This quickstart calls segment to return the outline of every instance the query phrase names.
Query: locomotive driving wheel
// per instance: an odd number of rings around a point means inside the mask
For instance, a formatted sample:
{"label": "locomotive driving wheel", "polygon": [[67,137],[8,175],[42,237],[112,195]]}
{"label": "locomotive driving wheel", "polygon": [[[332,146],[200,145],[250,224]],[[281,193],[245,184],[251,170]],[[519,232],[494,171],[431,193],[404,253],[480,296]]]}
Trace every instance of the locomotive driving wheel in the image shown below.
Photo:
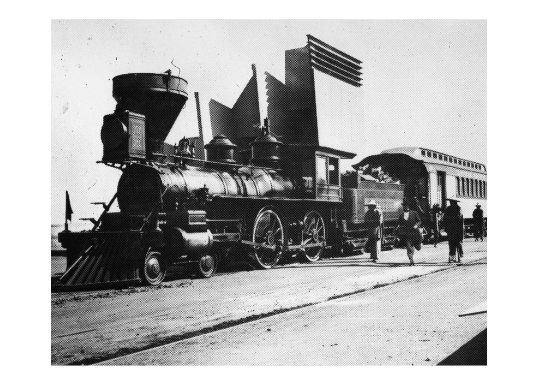
{"label": "locomotive driving wheel", "polygon": [[148,285],[159,285],[163,280],[165,276],[165,265],[161,253],[150,248],[147,252],[142,266],[140,275],[143,282]]}
{"label": "locomotive driving wheel", "polygon": [[267,209],[259,213],[255,221],[253,229],[253,243],[262,244],[262,246],[254,246],[253,253],[254,260],[257,266],[262,269],[270,269],[277,263],[282,253],[282,247],[284,243],[284,231],[282,222],[278,215],[273,210]]}
{"label": "locomotive driving wheel", "polygon": [[314,244],[320,244],[317,246],[304,247],[304,256],[307,261],[312,262],[318,261],[325,247],[325,227],[324,222],[320,214],[316,211],[309,211],[304,218],[304,223],[302,233],[301,245],[306,246]]}

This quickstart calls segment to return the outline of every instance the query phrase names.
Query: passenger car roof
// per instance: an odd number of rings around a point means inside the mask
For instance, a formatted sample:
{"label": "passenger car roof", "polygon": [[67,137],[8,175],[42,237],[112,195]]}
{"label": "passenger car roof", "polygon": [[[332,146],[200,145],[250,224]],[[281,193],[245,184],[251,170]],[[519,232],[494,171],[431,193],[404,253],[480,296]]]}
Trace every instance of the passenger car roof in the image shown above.
{"label": "passenger car roof", "polygon": [[469,160],[454,156],[441,152],[421,147],[395,147],[397,148],[388,149],[381,152],[381,154],[405,154],[418,161],[422,161],[427,164],[431,164],[452,167],[464,170],[486,174],[486,167],[484,164]]}

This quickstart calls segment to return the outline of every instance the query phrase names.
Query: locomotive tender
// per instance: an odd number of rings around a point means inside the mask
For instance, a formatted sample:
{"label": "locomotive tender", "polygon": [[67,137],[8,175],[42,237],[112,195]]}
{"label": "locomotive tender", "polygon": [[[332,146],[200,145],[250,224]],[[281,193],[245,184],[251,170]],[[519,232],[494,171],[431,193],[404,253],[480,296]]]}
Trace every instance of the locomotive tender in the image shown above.
{"label": "locomotive tender", "polygon": [[480,204],[484,212],[485,218],[485,232],[486,228],[487,200],[487,174],[485,165],[479,163],[425,148],[415,147],[400,147],[383,151],[379,154],[366,157],[353,167],[360,172],[375,169],[397,180],[404,185],[404,196],[414,210],[421,214],[426,231],[431,234],[431,207],[437,203],[442,210],[446,208],[448,199],[453,198],[459,200],[464,220],[466,233],[470,235],[473,231],[473,223],[472,214],[476,204]]}
{"label": "locomotive tender", "polygon": [[[325,145],[335,135],[334,128],[351,133],[359,128],[352,111],[326,111],[331,104],[321,104],[331,93],[330,79],[337,79],[340,92],[349,94],[351,100],[359,99],[361,83],[360,61],[309,35],[307,47],[286,51],[286,84],[280,83],[267,72],[267,93],[274,102],[267,109],[268,116],[260,130],[252,128],[252,121],[259,125],[260,110],[251,112],[253,96],[259,90],[255,74],[232,109],[211,101],[214,138],[206,145],[207,159],[194,151],[194,143],[185,138],[176,145],[166,144],[165,139],[188,99],[187,81],[168,72],[163,74],[135,73],[116,76],[113,80],[113,96],[117,103],[114,113],[104,116],[101,137],[103,148],[102,163],[122,170],[117,191],[98,219],[91,219],[94,225],[91,231],[72,232],[67,229],[59,234],[59,241],[67,251],[67,270],[53,287],[57,290],[84,289],[142,282],[151,285],[160,285],[170,265],[187,264],[201,277],[210,277],[220,263],[232,262],[237,256],[262,269],[268,269],[288,258],[298,258],[306,262],[315,262],[322,256],[340,256],[364,248],[367,232],[363,223],[366,202],[374,198],[384,212],[383,245],[387,248],[395,243],[394,230],[403,198],[415,199],[412,188],[427,172],[406,177],[405,167],[410,164],[406,156],[397,171],[394,161],[391,168],[375,157],[367,158],[355,166],[359,171],[341,175],[340,160],[355,158],[355,153]],[[394,179],[374,179],[361,170],[365,165],[384,168]],[[276,89],[286,94],[281,99],[273,98]],[[119,212],[109,211],[117,198]],[[268,122],[273,120],[277,136],[272,133]],[[348,103],[340,99],[341,108],[348,108]],[[461,192],[470,190],[465,180]],[[427,213],[432,199],[424,205]],[[241,131],[243,136],[232,136]]]}

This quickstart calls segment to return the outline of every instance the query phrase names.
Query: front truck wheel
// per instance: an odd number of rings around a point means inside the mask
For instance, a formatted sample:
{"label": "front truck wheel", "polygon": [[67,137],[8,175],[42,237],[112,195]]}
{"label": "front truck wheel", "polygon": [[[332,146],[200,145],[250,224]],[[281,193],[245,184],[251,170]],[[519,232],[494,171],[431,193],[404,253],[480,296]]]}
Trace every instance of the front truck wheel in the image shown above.
{"label": "front truck wheel", "polygon": [[206,254],[202,256],[196,266],[196,276],[203,278],[209,278],[215,273],[216,269],[216,260],[214,256]]}
{"label": "front truck wheel", "polygon": [[161,253],[160,252],[149,249],[146,254],[141,270],[140,276],[144,284],[154,286],[158,285],[164,280],[166,269],[164,261]]}

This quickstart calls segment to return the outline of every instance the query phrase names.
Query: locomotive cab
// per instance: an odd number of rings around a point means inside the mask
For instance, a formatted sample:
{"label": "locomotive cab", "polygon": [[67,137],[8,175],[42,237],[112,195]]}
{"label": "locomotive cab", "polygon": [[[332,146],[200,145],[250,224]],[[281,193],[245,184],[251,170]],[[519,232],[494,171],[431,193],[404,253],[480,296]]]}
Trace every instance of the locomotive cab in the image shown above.
{"label": "locomotive cab", "polygon": [[[340,202],[342,199],[340,164],[341,159],[351,159],[355,157],[354,153],[347,152],[331,148],[313,145],[295,144],[287,144],[284,146],[283,159],[283,168],[292,175],[295,179],[300,181],[302,190],[304,197],[318,200]],[[300,162],[296,162],[297,158],[300,158]]]}

